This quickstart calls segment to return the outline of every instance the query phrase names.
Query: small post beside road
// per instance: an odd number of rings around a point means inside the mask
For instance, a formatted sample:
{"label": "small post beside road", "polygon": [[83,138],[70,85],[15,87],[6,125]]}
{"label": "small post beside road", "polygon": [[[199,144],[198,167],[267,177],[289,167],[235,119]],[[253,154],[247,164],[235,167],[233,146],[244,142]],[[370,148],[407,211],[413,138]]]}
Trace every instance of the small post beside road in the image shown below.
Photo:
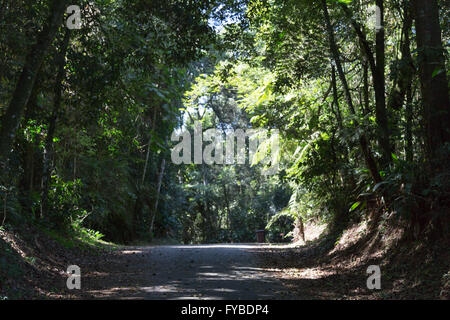
{"label": "small post beside road", "polygon": [[258,243],[264,243],[265,241],[265,230],[257,230],[256,233],[256,239]]}

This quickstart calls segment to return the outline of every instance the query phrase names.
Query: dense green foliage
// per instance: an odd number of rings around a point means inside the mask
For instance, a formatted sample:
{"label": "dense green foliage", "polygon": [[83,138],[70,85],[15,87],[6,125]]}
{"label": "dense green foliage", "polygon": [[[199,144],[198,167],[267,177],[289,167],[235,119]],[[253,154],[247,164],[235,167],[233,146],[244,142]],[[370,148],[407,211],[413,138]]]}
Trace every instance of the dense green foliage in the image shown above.
{"label": "dense green foliage", "polygon": [[[351,220],[359,220],[376,210],[378,219],[395,211],[416,237],[429,229],[443,231],[448,225],[450,191],[449,178],[450,133],[448,85],[448,8],[440,1],[368,1],[250,0],[246,1],[168,0],[111,0],[79,1],[83,26],[78,30],[70,30],[61,24],[67,1],[5,1],[0,1],[0,40],[1,186],[0,223],[31,221],[52,230],[81,232],[91,237],[126,243],[158,237],[170,237],[186,243],[255,241],[255,230],[267,228],[270,241],[281,241],[293,228],[293,222],[316,219],[332,222],[330,226],[340,229]],[[200,121],[204,128],[217,128],[225,134],[228,129],[280,129],[279,171],[274,175],[262,175],[261,154],[243,165],[172,164],[171,159],[171,135],[174,130],[193,130],[195,121]],[[371,8],[376,3],[381,9],[383,28],[377,28]]]}

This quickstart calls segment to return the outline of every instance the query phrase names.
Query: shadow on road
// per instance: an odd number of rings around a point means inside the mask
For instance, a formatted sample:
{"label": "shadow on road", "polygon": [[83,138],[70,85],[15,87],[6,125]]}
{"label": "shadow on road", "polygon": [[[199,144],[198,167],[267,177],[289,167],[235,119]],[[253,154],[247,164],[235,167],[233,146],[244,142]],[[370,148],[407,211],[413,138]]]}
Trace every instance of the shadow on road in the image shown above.
{"label": "shadow on road", "polygon": [[228,300],[273,299],[294,299],[273,272],[265,270],[259,266],[257,251],[269,247],[261,244],[216,244],[210,245],[160,246],[131,248],[124,250],[114,260],[107,263],[100,270],[90,272],[83,277],[86,293],[95,298],[120,299],[224,299]]}

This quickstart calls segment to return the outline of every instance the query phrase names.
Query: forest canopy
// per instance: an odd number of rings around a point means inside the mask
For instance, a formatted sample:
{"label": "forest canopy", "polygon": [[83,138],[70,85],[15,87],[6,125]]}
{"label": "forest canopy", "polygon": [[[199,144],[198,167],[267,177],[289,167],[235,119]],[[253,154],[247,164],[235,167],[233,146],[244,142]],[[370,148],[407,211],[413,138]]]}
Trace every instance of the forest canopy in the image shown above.
{"label": "forest canopy", "polygon": [[[124,243],[170,238],[183,243],[254,242],[256,230],[265,229],[271,242],[289,241],[295,236],[292,231],[308,221],[328,222],[330,232],[340,232],[350,223],[371,217],[376,227],[393,214],[396,222],[404,225],[412,238],[448,233],[450,189],[450,127],[448,79],[449,40],[447,1],[431,0],[313,0],[78,0],[80,28],[67,27],[77,16],[67,9],[72,3],[66,0],[0,0],[0,224],[32,223],[46,229]],[[196,122],[225,136],[232,130],[267,130],[267,138],[244,164],[173,163],[171,153],[176,144],[171,134],[185,130],[194,136]],[[264,175],[266,154],[273,153],[279,169],[273,174]],[[270,144],[279,138],[277,152]]]}

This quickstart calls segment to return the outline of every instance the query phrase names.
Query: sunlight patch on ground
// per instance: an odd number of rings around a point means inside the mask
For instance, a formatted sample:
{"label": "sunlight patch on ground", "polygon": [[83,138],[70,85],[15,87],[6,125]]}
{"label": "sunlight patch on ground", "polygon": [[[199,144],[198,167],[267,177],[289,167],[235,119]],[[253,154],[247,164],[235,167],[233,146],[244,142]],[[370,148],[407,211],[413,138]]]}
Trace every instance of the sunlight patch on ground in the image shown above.
{"label": "sunlight patch on ground", "polygon": [[157,286],[144,287],[140,288],[142,290],[148,292],[170,293],[174,293],[179,291],[179,290],[176,286],[168,284],[167,285]]}
{"label": "sunlight patch on ground", "polygon": [[214,248],[235,249],[249,249],[275,247],[273,246],[280,247],[287,247],[290,245],[288,244],[258,244],[254,243],[256,244],[212,244],[190,245],[183,245],[171,246],[167,246],[168,248],[179,249],[207,249]]}
{"label": "sunlight patch on ground", "polygon": [[143,252],[142,250],[123,250],[125,251],[121,251],[121,253],[126,254],[139,254]]}
{"label": "sunlight patch on ground", "polygon": [[350,246],[356,243],[367,230],[367,223],[368,222],[364,221],[362,223],[355,225],[344,231],[344,232],[337,243],[334,249],[329,252],[328,255],[333,255],[336,251],[341,250]]}
{"label": "sunlight patch on ground", "polygon": [[291,268],[286,269],[272,268],[266,270],[276,272],[282,272],[283,277],[284,276],[291,277],[295,277],[305,279],[319,279],[334,275],[337,273],[335,271],[327,270],[317,267],[319,268],[303,268],[305,269]]}
{"label": "sunlight patch on ground", "polygon": [[287,248],[291,246],[291,244],[279,243],[271,244],[273,243],[239,243],[235,244],[232,243],[228,244],[208,244],[188,245],[166,246],[157,246],[160,247],[164,247],[172,249],[256,249],[273,248],[275,247],[280,248]]}
{"label": "sunlight patch on ground", "polygon": [[167,300],[224,300],[224,298],[223,297],[215,296],[209,296],[205,297],[199,296],[184,296],[182,297],[177,297],[169,299]]}
{"label": "sunlight patch on ground", "polygon": [[320,224],[311,222],[307,222],[304,227],[305,237],[305,242],[301,239],[296,242],[292,243],[291,246],[296,246],[294,247],[302,246],[311,241],[313,241],[321,236],[324,231],[326,230],[327,226],[326,224]]}

